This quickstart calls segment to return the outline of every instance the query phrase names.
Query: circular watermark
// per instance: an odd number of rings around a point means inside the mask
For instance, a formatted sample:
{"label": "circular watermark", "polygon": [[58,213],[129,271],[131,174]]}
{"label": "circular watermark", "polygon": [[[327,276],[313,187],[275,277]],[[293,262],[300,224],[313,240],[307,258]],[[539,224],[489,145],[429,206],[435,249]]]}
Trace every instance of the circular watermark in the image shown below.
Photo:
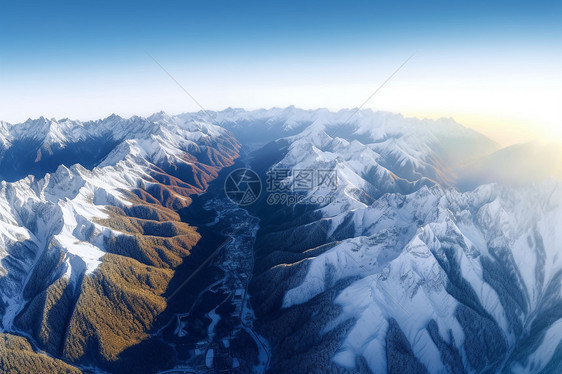
{"label": "circular watermark", "polygon": [[234,203],[243,206],[249,205],[258,200],[262,190],[262,184],[260,178],[253,170],[244,168],[233,170],[226,178],[224,186],[224,190],[227,197]]}

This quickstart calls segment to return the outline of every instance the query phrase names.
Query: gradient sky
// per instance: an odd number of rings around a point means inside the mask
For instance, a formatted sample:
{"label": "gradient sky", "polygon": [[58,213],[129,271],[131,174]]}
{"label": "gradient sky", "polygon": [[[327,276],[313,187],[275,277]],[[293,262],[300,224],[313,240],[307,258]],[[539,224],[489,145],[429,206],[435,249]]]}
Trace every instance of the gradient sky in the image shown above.
{"label": "gradient sky", "polygon": [[160,110],[175,113],[200,110],[151,59],[149,53],[164,66],[206,109],[215,110],[231,107],[254,108],[293,105],[305,108],[326,107],[333,110],[358,106],[411,54],[415,54],[405,67],[365,106],[377,110],[387,110],[420,117],[451,117],[482,132],[503,144],[526,141],[537,137],[562,140],[561,106],[562,96],[562,2],[475,1],[465,2],[447,1],[426,3],[417,1],[378,2],[348,1],[243,2],[233,1],[156,2],[54,1],[50,2],[4,1],[0,2],[0,120],[17,122],[43,115],[56,118],[95,119],[114,113],[124,116],[147,115]]}

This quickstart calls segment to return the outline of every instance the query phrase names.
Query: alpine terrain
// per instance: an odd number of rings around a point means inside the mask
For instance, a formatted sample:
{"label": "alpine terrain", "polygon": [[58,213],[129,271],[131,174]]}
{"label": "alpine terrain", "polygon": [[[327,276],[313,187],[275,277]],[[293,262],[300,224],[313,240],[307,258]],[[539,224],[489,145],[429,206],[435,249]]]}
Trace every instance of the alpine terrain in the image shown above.
{"label": "alpine terrain", "polygon": [[[306,110],[290,107],[248,111],[239,109],[171,115],[161,112],[146,118],[113,116],[90,122],[41,118],[18,124],[0,123],[0,370],[4,372],[69,372],[399,373],[562,373],[562,209],[561,158],[557,145],[527,144],[504,148],[484,136],[449,119],[423,120],[368,110]],[[257,179],[261,189],[251,189],[253,200],[232,201],[232,188],[245,192]],[[231,176],[244,169],[243,178],[233,186]]]}

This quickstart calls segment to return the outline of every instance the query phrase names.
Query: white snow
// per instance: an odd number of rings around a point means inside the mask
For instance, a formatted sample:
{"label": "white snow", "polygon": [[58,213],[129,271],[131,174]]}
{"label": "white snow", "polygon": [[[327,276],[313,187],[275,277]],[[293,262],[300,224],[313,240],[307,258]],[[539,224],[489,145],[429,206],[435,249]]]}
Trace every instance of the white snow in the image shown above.
{"label": "white snow", "polygon": [[65,276],[72,280],[83,274],[90,274],[98,268],[105,254],[104,238],[121,234],[94,222],[98,219],[107,218],[106,205],[125,207],[131,204],[122,193],[150,183],[152,179],[148,173],[153,163],[178,161],[195,146],[200,147],[206,142],[212,142],[214,138],[226,134],[224,129],[194,118],[171,117],[161,113],[148,119],[134,116],[128,119],[113,115],[103,120],[86,122],[40,118],[19,124],[0,123],[0,141],[9,148],[15,141],[32,137],[42,142],[44,149],[64,148],[72,142],[102,138],[119,143],[98,166],[89,171],[78,164],[68,167],[61,164],[55,171],[40,178],[29,176],[12,183],[1,181],[0,186],[0,260],[11,255],[7,249],[19,242],[27,241],[35,253],[23,260],[18,259],[21,272],[0,266],[0,275],[6,276],[8,286],[0,290],[0,296],[7,305],[3,318],[5,328],[10,328],[13,318],[26,305],[22,293],[37,262],[45,251],[60,249],[64,255]]}

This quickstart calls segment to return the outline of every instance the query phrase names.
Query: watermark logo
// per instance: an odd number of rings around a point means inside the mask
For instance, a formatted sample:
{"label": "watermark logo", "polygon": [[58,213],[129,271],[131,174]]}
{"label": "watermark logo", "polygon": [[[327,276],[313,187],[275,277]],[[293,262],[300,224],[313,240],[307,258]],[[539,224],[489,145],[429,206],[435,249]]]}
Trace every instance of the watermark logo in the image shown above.
{"label": "watermark logo", "polygon": [[[265,189],[268,195],[266,201],[267,205],[302,205],[306,204],[317,205],[324,205],[336,202],[336,193],[338,186],[337,170],[333,169],[305,169],[275,168],[268,171]],[[226,177],[224,188],[226,195],[233,203],[243,206],[251,205],[257,201],[262,191],[262,185],[260,177],[252,169],[241,168],[233,171]]]}
{"label": "watermark logo", "polygon": [[268,193],[267,204],[274,205],[324,205],[337,202],[335,192],[338,187],[337,169],[306,169],[274,168],[267,171],[267,183],[266,190]]}
{"label": "watermark logo", "polygon": [[262,184],[260,178],[253,170],[244,168],[233,170],[226,178],[224,186],[225,193],[230,200],[234,203],[243,206],[252,204],[258,200],[262,190]]}
{"label": "watermark logo", "polygon": [[271,193],[288,192],[308,192],[316,190],[333,191],[337,190],[338,185],[337,170],[333,169],[298,169],[277,168],[271,169],[267,172],[267,185],[266,190]]}

